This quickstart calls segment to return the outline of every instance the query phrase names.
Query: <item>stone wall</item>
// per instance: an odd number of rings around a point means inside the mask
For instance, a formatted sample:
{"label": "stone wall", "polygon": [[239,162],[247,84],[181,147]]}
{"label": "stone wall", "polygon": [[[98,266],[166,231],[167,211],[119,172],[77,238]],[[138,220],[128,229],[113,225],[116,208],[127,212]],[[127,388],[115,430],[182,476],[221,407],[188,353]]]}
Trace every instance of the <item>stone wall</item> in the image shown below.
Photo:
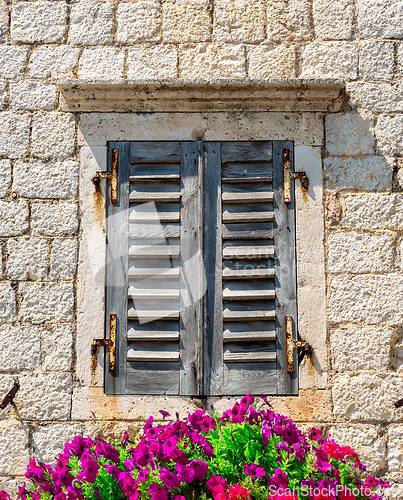
{"label": "stone wall", "polygon": [[[91,382],[89,350],[86,367],[79,363],[76,317],[80,312],[77,294],[77,266],[82,229],[89,222],[79,194],[86,191],[92,200],[93,186],[79,187],[80,160],[98,147],[96,134],[108,137],[99,114],[91,120],[91,115],[67,112],[56,82],[62,79],[203,79],[220,78],[253,79],[337,77],[346,81],[347,96],[341,112],[317,115],[289,113],[282,125],[299,144],[313,146],[321,153],[323,166],[325,241],[314,241],[313,246],[326,249],[327,322],[325,384],[304,387],[298,398],[272,398],[276,409],[295,418],[303,426],[320,426],[338,440],[356,446],[371,471],[403,484],[403,411],[393,408],[393,402],[403,397],[403,277],[401,257],[403,221],[403,86],[403,2],[395,0],[222,0],[49,1],[0,2],[0,306],[0,398],[18,377],[21,387],[14,404],[0,414],[0,488],[15,489],[32,454],[51,461],[66,440],[78,433],[95,432],[86,421],[89,408],[106,417],[102,424],[108,436],[117,435],[127,428],[134,434],[145,416],[160,409],[153,398],[138,398],[135,404],[125,401],[104,406],[99,379]],[[161,398],[158,402],[183,414],[201,404],[189,398]],[[267,130],[276,131],[279,115],[266,116]],[[228,406],[230,399],[214,401],[217,409]],[[119,123],[137,119],[126,112]],[[403,485],[392,497],[403,499]],[[122,139],[133,138],[120,128]],[[251,122],[260,120],[257,114],[247,117]],[[95,165],[104,169],[105,156]]]}

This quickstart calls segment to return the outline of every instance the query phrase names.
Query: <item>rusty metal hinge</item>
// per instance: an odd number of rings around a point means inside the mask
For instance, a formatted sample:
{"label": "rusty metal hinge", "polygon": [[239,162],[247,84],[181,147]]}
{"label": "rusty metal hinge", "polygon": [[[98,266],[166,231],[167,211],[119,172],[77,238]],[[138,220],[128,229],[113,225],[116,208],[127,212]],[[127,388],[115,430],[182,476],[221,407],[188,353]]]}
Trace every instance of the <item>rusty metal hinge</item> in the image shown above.
{"label": "rusty metal hinge", "polygon": [[304,191],[307,191],[309,186],[309,180],[305,172],[291,172],[291,168],[290,149],[283,149],[283,160],[284,182],[284,202],[289,203],[292,201],[291,180],[299,179],[301,183],[301,186]]}
{"label": "rusty metal hinge", "polygon": [[16,380],[14,384],[14,385],[11,389],[6,395],[2,402],[0,404],[0,409],[5,409],[9,403],[11,403],[16,394],[20,387],[19,383]]}
{"label": "rusty metal hinge", "polygon": [[96,348],[100,346],[109,347],[109,372],[116,372],[116,343],[117,321],[117,314],[110,314],[109,329],[109,339],[94,339],[91,348],[91,353],[96,353]]}
{"label": "rusty metal hinge", "polygon": [[298,341],[293,339],[293,321],[291,316],[285,316],[286,340],[287,366],[288,373],[292,373],[295,371],[294,360],[294,348],[303,348],[303,356],[312,352],[312,346],[306,341]]}
{"label": "rusty metal hinge", "polygon": [[95,177],[91,178],[94,185],[98,186],[102,178],[103,179],[110,179],[111,183],[111,203],[117,203],[118,199],[118,175],[119,153],[119,149],[112,149],[112,167],[110,172],[98,171]]}

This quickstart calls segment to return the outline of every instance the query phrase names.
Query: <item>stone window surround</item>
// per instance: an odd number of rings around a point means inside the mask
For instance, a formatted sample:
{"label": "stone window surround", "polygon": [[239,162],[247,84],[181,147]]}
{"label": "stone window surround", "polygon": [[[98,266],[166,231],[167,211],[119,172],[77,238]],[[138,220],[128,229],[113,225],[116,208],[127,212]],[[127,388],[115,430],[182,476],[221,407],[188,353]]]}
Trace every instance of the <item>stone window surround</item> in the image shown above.
{"label": "stone window surround", "polygon": [[[300,337],[309,341],[314,348],[314,354],[300,365],[299,377],[300,395],[295,397],[275,397],[284,404],[284,412],[298,413],[302,405],[314,404],[315,417],[320,419],[321,409],[329,405],[330,395],[327,389],[326,294],[323,193],[323,179],[321,150],[324,134],[324,112],[223,112],[103,113],[80,113],[78,122],[81,171],[79,194],[81,210],[81,228],[77,296],[77,335],[76,340],[78,387],[74,389],[72,418],[87,418],[91,410],[107,418],[131,420],[147,415],[150,408],[169,408],[182,414],[192,408],[195,398],[176,396],[110,396],[103,393],[103,349],[99,350],[97,360],[90,358],[91,339],[104,336],[104,297],[103,272],[105,259],[104,204],[105,181],[102,181],[99,191],[95,190],[91,180],[97,170],[107,170],[107,142],[112,141],[159,140],[204,140],[209,141],[232,140],[293,140],[295,144],[295,169],[306,171],[310,182],[308,197],[302,195],[298,180],[296,184],[296,211],[298,310],[298,327]],[[227,406],[231,397],[216,398],[212,397],[206,402],[218,408]]]}

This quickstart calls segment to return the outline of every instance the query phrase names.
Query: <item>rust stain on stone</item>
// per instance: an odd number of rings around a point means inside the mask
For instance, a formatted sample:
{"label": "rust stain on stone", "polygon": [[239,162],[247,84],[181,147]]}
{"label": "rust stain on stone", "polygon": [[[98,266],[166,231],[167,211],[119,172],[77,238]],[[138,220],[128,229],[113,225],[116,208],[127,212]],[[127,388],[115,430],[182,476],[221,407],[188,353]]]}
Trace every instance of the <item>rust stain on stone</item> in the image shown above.
{"label": "rust stain on stone", "polygon": [[105,217],[105,200],[100,186],[98,185],[99,186],[95,186],[93,195],[94,207],[95,217],[97,222],[102,225]]}

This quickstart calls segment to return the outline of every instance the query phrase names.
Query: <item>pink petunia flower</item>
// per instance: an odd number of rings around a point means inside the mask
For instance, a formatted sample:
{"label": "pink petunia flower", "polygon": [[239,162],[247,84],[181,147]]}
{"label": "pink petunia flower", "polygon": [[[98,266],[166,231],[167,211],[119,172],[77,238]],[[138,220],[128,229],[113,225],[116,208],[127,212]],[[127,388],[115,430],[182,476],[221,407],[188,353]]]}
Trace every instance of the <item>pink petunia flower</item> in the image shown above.
{"label": "pink petunia flower", "polygon": [[152,483],[148,488],[148,490],[152,498],[152,500],[168,500],[168,490],[162,486],[156,483]]}

